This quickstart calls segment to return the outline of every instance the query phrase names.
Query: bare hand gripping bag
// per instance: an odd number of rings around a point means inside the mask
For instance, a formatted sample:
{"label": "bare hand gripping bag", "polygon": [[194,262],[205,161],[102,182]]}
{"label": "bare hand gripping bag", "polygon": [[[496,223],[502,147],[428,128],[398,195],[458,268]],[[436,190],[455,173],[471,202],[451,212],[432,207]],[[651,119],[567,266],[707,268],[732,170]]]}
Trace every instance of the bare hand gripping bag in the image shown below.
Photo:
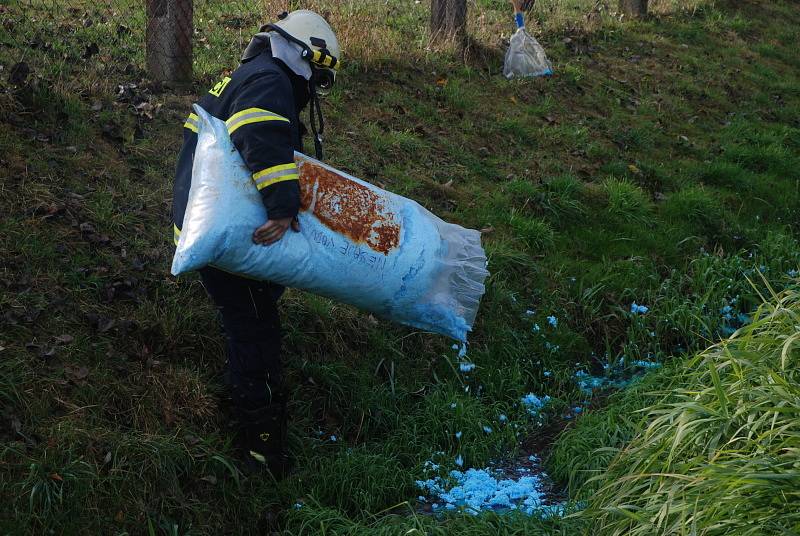
{"label": "bare hand gripping bag", "polygon": [[225,123],[194,105],[200,121],[188,203],[171,270],[175,276],[209,265],[250,278],[274,282],[338,300],[400,323],[464,341],[474,322],[488,272],[479,232],[445,222],[415,202],[355,178],[300,153],[296,153],[301,189],[300,232],[288,231],[280,241],[268,247],[252,243],[252,232],[267,221],[267,214],[247,167],[230,139]]}

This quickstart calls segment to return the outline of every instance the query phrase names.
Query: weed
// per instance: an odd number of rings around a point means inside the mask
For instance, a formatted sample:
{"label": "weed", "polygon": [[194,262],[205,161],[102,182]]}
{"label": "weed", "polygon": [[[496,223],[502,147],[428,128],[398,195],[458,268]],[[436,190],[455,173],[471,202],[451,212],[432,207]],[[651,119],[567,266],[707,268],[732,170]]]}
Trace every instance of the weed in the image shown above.
{"label": "weed", "polygon": [[626,181],[610,178],[603,182],[602,186],[607,198],[607,211],[611,217],[618,221],[625,223],[630,223],[643,224],[648,221],[651,209],[651,204],[642,190],[635,185]]}
{"label": "weed", "polygon": [[512,213],[509,222],[510,225],[529,249],[534,252],[543,252],[552,246],[554,237],[554,231],[546,221],[534,219]]}

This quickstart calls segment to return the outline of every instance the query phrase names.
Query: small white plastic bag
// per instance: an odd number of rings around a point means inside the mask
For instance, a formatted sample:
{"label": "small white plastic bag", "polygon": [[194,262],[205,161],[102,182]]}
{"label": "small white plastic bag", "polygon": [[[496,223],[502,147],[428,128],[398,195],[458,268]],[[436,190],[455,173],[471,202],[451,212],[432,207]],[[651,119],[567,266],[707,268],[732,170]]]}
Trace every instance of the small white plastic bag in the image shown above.
{"label": "small white plastic bag", "polygon": [[299,170],[302,201],[299,216],[300,232],[288,231],[280,241],[268,247],[252,243],[252,232],[267,221],[267,214],[250,173],[230,139],[225,123],[195,105],[199,128],[187,209],[172,265],[174,276],[210,265],[240,275],[298,288],[352,305],[397,322],[464,341],[474,322],[488,272],[479,232],[444,222],[415,202],[355,178],[299,153],[294,154]]}
{"label": "small white plastic bag", "polygon": [[519,27],[511,37],[510,44],[505,56],[503,73],[506,78],[548,76],[553,74],[552,66],[542,47],[534,37],[528,33],[524,27]]}

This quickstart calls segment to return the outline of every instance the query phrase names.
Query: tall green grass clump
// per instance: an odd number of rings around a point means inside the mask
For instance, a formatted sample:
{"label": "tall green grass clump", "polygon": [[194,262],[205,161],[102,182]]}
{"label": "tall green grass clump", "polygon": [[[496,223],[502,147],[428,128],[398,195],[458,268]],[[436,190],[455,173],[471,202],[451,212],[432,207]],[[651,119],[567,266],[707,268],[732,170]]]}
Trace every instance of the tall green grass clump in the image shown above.
{"label": "tall green grass clump", "polygon": [[800,355],[800,293],[795,288],[757,309],[752,323],[740,329],[732,337],[687,360],[682,367],[672,369],[670,385],[662,385],[663,397],[642,412],[646,417],[640,431],[614,459],[604,473],[588,482],[598,486],[582,516],[587,516],[594,534],[642,536],[669,534],[726,535],[795,534],[800,526]]}
{"label": "tall green grass clump", "polygon": [[617,179],[612,177],[606,180],[602,185],[603,190],[607,196],[608,200],[608,204],[606,210],[613,220],[622,222],[639,223],[645,223],[650,215],[651,205],[646,195],[643,190],[634,184],[626,181]]}
{"label": "tall green grass clump", "polygon": [[607,406],[601,411],[590,412],[580,419],[576,426],[564,430],[557,439],[547,460],[547,466],[549,473],[555,480],[564,484],[571,497],[577,500],[582,500],[591,496],[598,486],[597,477],[604,473],[623,447],[639,434],[646,423],[641,409],[661,400],[662,396],[656,390],[657,385],[662,387],[672,372],[670,368],[649,374],[630,386],[611,395],[608,399]]}

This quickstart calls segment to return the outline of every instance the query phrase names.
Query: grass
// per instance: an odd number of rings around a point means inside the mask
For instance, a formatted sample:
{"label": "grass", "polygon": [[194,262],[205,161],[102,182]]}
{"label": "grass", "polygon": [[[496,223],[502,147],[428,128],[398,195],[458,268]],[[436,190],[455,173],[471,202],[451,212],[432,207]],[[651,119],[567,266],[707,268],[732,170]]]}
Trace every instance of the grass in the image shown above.
{"label": "grass", "polygon": [[[326,101],[328,162],[353,174],[414,198],[445,219],[482,230],[491,271],[468,356],[478,368],[466,376],[447,340],[392,325],[351,308],[291,290],[283,300],[292,443],[299,471],[284,482],[244,477],[237,469],[219,376],[223,345],[211,303],[196,279],[167,276],[171,257],[169,210],[172,170],[188,105],[232,65],[264,14],[294,6],[289,2],[196,5],[196,84],[190,90],[168,90],[148,82],[143,71],[143,14],[137,4],[16,2],[4,7],[0,78],[0,533],[184,534],[264,533],[263,511],[279,507],[285,534],[579,534],[598,523],[612,531],[666,531],[676,521],[669,512],[654,529],[653,515],[662,507],[706,494],[731,508],[697,512],[698,533],[740,519],[733,499],[725,503],[717,469],[693,465],[699,457],[683,449],[669,467],[711,488],[641,478],[652,450],[670,439],[667,429],[644,418],[661,406],[663,382],[674,378],[676,391],[708,389],[705,363],[718,349],[691,357],[741,328],[763,299],[797,284],[789,274],[800,267],[800,85],[795,43],[800,12],[794,3],[657,2],[653,18],[640,22],[623,21],[593,1],[538,2],[528,20],[556,66],[553,79],[508,83],[498,76],[510,27],[505,1],[472,3],[469,24],[475,42],[466,55],[426,47],[426,5],[408,1],[307,3],[322,8],[341,32],[345,57],[339,84]],[[417,512],[415,481],[434,457],[446,470],[460,454],[468,467],[520,453],[547,454],[551,473],[575,500],[596,496],[584,513],[562,520],[486,515],[433,517]],[[599,373],[605,361],[646,359],[666,363],[663,371],[618,395],[601,392],[585,405],[575,373]],[[519,399],[530,392],[554,398],[541,423],[528,417]],[[758,344],[760,333],[787,327],[768,309],[745,332]],[[756,513],[771,523],[782,506],[761,501],[758,483],[736,476],[759,500]],[[640,472],[626,473],[614,449],[641,456]],[[26,61],[32,73],[17,86],[7,80],[16,62]],[[729,369],[718,371],[731,410],[738,387],[728,391]],[[775,367],[771,345],[752,371]],[[585,416],[567,420],[567,407],[586,405]],[[632,302],[649,306],[649,313],[631,314]],[[783,384],[748,384],[760,393]],[[658,485],[686,495],[664,498]]]}
{"label": "grass", "polygon": [[587,508],[579,514],[600,534],[770,534],[786,534],[796,530],[800,521],[797,505],[799,474],[796,465],[800,392],[797,388],[798,328],[799,296],[796,290],[772,297],[756,311],[752,322],[729,339],[676,364],[644,384],[611,400],[608,408],[580,422],[576,428],[563,435],[557,443],[551,462],[587,495]]}

